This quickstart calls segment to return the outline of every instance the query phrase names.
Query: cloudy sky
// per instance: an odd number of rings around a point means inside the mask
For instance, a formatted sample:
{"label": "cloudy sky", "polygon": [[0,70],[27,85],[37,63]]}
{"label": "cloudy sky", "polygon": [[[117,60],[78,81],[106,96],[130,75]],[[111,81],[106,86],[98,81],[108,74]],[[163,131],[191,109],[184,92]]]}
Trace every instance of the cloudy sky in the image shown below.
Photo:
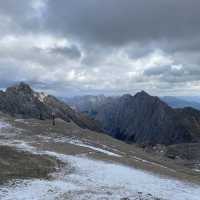
{"label": "cloudy sky", "polygon": [[25,81],[31,84],[34,88],[58,95],[67,96],[81,94],[111,94],[134,93],[140,90],[145,90],[154,95],[200,95],[200,0],[194,0],[73,0],[0,0],[0,88],[4,88],[19,81]]}

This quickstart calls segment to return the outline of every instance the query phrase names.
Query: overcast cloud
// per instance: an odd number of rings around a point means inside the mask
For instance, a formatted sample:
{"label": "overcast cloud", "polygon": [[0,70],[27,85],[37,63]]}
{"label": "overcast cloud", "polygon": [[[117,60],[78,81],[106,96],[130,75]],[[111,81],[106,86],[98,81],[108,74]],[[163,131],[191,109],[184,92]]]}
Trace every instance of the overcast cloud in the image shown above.
{"label": "overcast cloud", "polygon": [[154,95],[199,95],[200,89],[200,6],[200,0],[171,0],[165,1],[159,0],[58,0],[0,0],[0,89],[19,81],[25,81],[29,83],[36,89],[63,96],[86,94],[97,94],[101,93],[110,94],[134,93],[140,90],[145,90]]}

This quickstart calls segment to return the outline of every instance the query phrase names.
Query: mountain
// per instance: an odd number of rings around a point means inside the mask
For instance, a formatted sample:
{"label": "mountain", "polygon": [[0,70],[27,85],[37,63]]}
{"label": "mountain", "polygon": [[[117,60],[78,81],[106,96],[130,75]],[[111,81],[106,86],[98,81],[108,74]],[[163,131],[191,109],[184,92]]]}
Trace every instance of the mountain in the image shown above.
{"label": "mountain", "polygon": [[174,109],[169,106],[164,102],[157,97],[150,96],[150,95],[143,91],[138,93],[134,96],[128,94],[118,98],[111,99],[101,106],[96,111],[95,119],[99,121],[103,126],[104,130],[110,135],[118,139],[123,140],[129,142],[133,142],[143,144],[167,144],[165,145],[199,141],[200,135],[200,112],[196,110],[191,108],[179,109]]}
{"label": "mountain", "polygon": [[[78,96],[66,98],[59,98],[62,100],[67,103],[70,107],[77,111],[85,113],[90,115],[94,115],[96,111],[102,105],[117,97],[107,97],[103,95],[93,96],[95,95],[86,95],[82,96]],[[195,109],[200,110],[200,103],[196,101],[187,99],[186,101],[185,98],[187,97],[181,97],[167,96],[163,96],[165,97],[160,97],[160,99],[173,108],[180,108],[191,107]]]}
{"label": "mountain", "polygon": [[174,108],[179,108],[190,107],[194,108],[198,110],[200,110],[200,103],[193,101],[185,100],[180,97],[167,96],[160,98],[170,106]]}
{"label": "mountain", "polygon": [[[199,141],[200,135],[200,111],[191,108],[177,109],[173,109],[157,97],[150,96],[150,95],[143,91],[138,93],[134,96],[128,94],[120,97],[108,97],[100,96],[96,97],[92,96],[83,97],[78,98],[75,105],[79,105],[75,110],[62,101],[58,100],[56,97],[42,93],[35,92],[30,86],[22,82],[17,85],[9,87],[5,92],[1,91],[0,94],[0,111],[7,113],[13,116],[25,118],[37,118],[50,119],[53,111],[56,115],[56,117],[63,119],[67,122],[71,121],[83,128],[86,128],[97,131],[103,131],[116,138],[127,142],[131,142],[143,144],[175,144]],[[81,114],[79,111],[86,112]]]}
{"label": "mountain", "polygon": [[80,112],[86,113],[90,115],[94,115],[99,106],[103,105],[107,100],[109,98],[103,95],[94,96],[92,95],[85,95],[83,96],[77,96],[70,98],[63,98],[62,100],[64,101],[75,110],[79,111]]}
{"label": "mountain", "polygon": [[50,119],[52,112],[54,112],[56,116],[66,121],[67,122],[72,121],[82,128],[86,128],[99,131],[101,130],[100,126],[97,122],[93,120],[81,113],[75,111],[63,102],[54,97],[50,95],[45,95],[44,93],[40,93],[33,91],[29,85],[25,83],[21,82],[20,84],[12,86],[7,88],[5,92],[0,91],[0,111],[7,113],[13,116],[27,118],[37,118]]}

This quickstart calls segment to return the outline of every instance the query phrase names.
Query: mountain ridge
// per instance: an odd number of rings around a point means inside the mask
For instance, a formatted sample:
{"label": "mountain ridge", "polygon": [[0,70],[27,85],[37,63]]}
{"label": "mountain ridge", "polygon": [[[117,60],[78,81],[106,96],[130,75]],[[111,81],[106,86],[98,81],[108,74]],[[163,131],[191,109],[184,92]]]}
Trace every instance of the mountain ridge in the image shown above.
{"label": "mountain ridge", "polygon": [[100,121],[103,126],[105,132],[110,135],[118,139],[127,141],[128,142],[134,142],[143,144],[152,144],[152,145],[161,143],[166,145],[180,143],[195,142],[199,140],[200,134],[200,112],[192,108],[176,109],[173,108],[159,98],[155,96],[150,95],[144,91],[142,91],[137,93],[133,96],[129,94],[126,94],[120,97],[112,98],[107,98],[104,102],[97,106],[95,111],[94,107],[93,113],[89,112],[88,113],[90,116],[99,121]]}
{"label": "mountain ridge", "polygon": [[13,86],[7,88],[4,93],[2,90],[0,93],[0,111],[7,113],[13,116],[25,118],[37,118],[50,119],[53,111],[56,116],[68,122],[72,121],[83,128],[87,128],[92,130],[101,131],[100,125],[95,121],[82,113],[76,112],[63,102],[59,100],[55,97],[51,95],[47,95],[43,93],[39,93],[34,91],[29,85],[23,82],[21,82]]}
{"label": "mountain ridge", "polygon": [[152,96],[144,91],[139,92],[134,95],[126,94],[120,97],[113,97],[108,98],[103,96],[96,98],[89,96],[89,100],[93,103],[86,106],[90,109],[86,115],[76,111],[62,101],[51,95],[36,92],[27,84],[22,82],[18,84],[7,88],[5,92],[1,91],[0,94],[0,111],[10,114],[17,117],[30,118],[37,118],[50,119],[52,113],[55,113],[56,117],[60,118],[67,122],[73,121],[74,123],[83,128],[87,128],[99,132],[104,132],[113,137],[128,142],[149,145],[162,144],[167,145],[200,141],[200,111],[196,110],[192,108],[176,109],[173,108],[156,96]]}

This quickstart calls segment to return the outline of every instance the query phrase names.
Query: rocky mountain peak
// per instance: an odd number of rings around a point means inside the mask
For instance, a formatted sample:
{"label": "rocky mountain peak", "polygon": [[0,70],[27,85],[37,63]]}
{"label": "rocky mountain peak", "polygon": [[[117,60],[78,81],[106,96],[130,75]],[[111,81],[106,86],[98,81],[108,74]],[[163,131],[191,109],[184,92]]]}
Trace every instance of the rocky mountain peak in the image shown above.
{"label": "rocky mountain peak", "polygon": [[168,109],[166,110],[171,110],[171,108],[164,102],[159,98],[156,96],[152,96],[147,93],[148,92],[142,91],[140,92],[139,92],[133,97],[134,101],[138,103],[137,105],[142,107],[146,106],[147,110],[149,110],[149,105],[152,109],[156,109],[157,111],[161,110],[159,111],[163,110]]}
{"label": "rocky mountain peak", "polygon": [[134,97],[130,94],[126,94],[122,96],[121,95],[120,100],[124,101],[128,101],[132,99]]}
{"label": "rocky mountain peak", "polygon": [[124,95],[118,99],[116,99],[104,105],[98,109],[95,119],[99,120],[102,123],[105,130],[110,135],[118,139],[133,142],[144,144],[170,144],[186,142],[190,142],[197,141],[196,138],[200,137],[200,112],[196,111],[196,112],[189,110],[175,110],[170,107],[165,103],[157,97],[150,95],[144,91],[141,91],[134,96],[128,95]]}
{"label": "rocky mountain peak", "polygon": [[12,92],[19,93],[19,92],[27,94],[33,94],[34,92],[30,86],[24,82],[20,82],[20,83],[13,86],[7,88],[6,92]]}
{"label": "rocky mountain peak", "polygon": [[73,122],[79,126],[83,128],[87,128],[93,130],[101,130],[101,129],[98,123],[86,116],[73,110],[66,104],[55,97],[44,93],[39,93],[34,91],[28,84],[22,82],[18,84],[10,87],[4,92],[1,94],[0,92],[0,111],[17,117],[24,118],[50,119],[52,112],[55,112],[56,117],[60,118],[67,122]]}
{"label": "rocky mountain peak", "polygon": [[137,93],[136,93],[134,97],[137,98],[148,98],[153,97],[146,92],[142,90],[143,91],[141,91]]}

